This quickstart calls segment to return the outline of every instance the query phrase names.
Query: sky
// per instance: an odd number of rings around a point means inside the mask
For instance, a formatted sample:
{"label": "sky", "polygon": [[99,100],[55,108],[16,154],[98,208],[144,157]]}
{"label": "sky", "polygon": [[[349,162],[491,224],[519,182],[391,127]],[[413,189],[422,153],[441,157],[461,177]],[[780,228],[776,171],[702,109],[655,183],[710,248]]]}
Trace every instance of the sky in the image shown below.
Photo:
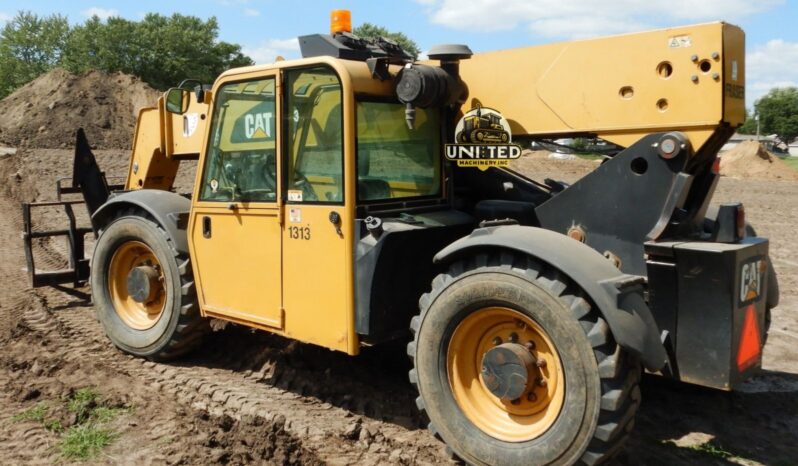
{"label": "sky", "polygon": [[416,41],[423,51],[441,43],[466,43],[476,52],[494,50],[720,20],[741,26],[746,32],[747,64],[747,107],[752,107],[753,101],[775,86],[798,86],[798,0],[540,0],[405,0],[397,1],[351,0],[331,1],[309,0],[296,1],[274,0],[197,0],[176,2],[163,0],[112,1],[102,0],[0,0],[0,26],[21,9],[44,15],[58,13],[67,16],[71,23],[79,23],[94,15],[104,18],[115,15],[136,21],[149,11],[164,14],[180,13],[202,17],[216,16],[220,26],[220,39],[242,45],[244,52],[260,63],[270,63],[279,55],[287,59],[299,57],[299,48],[295,38],[300,35],[328,31],[330,11],[339,7],[351,10],[354,26],[368,22],[403,32]]}

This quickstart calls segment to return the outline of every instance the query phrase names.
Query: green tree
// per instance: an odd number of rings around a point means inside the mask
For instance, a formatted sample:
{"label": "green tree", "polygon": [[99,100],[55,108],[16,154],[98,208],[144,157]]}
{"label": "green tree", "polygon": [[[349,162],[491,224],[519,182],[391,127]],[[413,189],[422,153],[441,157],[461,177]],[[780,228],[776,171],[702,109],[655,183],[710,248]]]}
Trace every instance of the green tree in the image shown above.
{"label": "green tree", "polygon": [[371,39],[375,39],[382,37],[395,41],[407,52],[415,59],[417,59],[420,52],[420,49],[417,44],[403,33],[399,32],[389,32],[386,28],[368,23],[363,23],[363,24],[355,28],[352,33],[362,38]]}
{"label": "green tree", "polygon": [[572,149],[577,152],[585,152],[587,149],[588,145],[588,141],[584,138],[575,138],[572,144],[571,145]]}
{"label": "green tree", "polygon": [[759,116],[761,132],[764,134],[776,134],[780,141],[788,144],[798,136],[798,88],[794,87],[787,87],[785,88],[774,88],[767,94],[756,101],[755,106],[756,112]]}
{"label": "green tree", "polygon": [[753,117],[749,115],[746,119],[744,123],[738,128],[737,132],[741,134],[748,134],[746,135],[756,134],[757,122]]}
{"label": "green tree", "polygon": [[147,14],[141,22],[135,22],[120,18],[109,18],[105,23],[95,16],[82,25],[75,27],[65,48],[64,66],[72,72],[82,72],[92,68],[110,72],[119,71],[136,75],[157,89],[165,89],[187,78],[193,78],[209,84],[222,72],[229,68],[250,65],[255,63],[242,53],[240,46],[218,40],[218,24],[215,16],[205,20],[195,17],[176,14],[169,17],[158,14]]}
{"label": "green tree", "polygon": [[40,17],[28,11],[21,11],[0,30],[0,98],[7,95],[20,86],[32,80],[57,65],[61,59],[63,48],[69,33],[69,27],[66,17],[59,15]]}
{"label": "green tree", "polygon": [[137,23],[117,17],[112,17],[103,22],[96,15],[81,25],[74,27],[66,43],[61,66],[74,73],[82,73],[94,69],[108,72],[121,71],[127,73],[134,73],[135,63],[142,60],[141,53],[147,53],[142,46]]}

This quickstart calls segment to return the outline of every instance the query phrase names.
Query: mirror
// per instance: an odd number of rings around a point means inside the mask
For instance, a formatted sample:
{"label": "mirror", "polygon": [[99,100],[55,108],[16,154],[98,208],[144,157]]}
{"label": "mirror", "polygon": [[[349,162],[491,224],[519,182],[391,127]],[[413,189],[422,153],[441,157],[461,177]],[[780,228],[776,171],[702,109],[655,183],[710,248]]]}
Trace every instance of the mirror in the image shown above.
{"label": "mirror", "polygon": [[190,98],[189,91],[184,89],[176,88],[171,88],[166,92],[165,107],[168,112],[180,115],[185,113],[188,109]]}

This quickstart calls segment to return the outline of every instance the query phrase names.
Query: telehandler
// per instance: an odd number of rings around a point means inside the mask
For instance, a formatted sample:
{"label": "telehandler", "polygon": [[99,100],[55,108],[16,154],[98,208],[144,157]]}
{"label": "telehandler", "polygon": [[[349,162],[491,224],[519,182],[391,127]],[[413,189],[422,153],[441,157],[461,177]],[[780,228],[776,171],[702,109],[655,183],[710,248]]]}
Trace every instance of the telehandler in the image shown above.
{"label": "telehandler", "polygon": [[[754,235],[740,203],[709,207],[718,178],[718,151],[744,119],[744,32],[721,22],[579,41],[475,54],[461,44],[432,47],[425,62],[417,62],[391,40],[367,41],[352,35],[348,13],[336,12],[331,33],[299,37],[303,58],[225,71],[212,86],[188,80],[139,114],[126,184],[116,191],[106,183],[81,129],[78,133],[72,186],[60,192],[81,192],[91,217],[91,228],[77,228],[70,202],[63,203],[72,220],[67,230],[37,233],[30,224],[32,204],[24,205],[29,272],[34,286],[89,282],[99,319],[112,343],[127,353],[155,360],[173,359],[200,345],[213,317],[357,356],[362,347],[409,335],[410,381],[418,390],[417,407],[428,415],[429,429],[467,463],[493,465],[598,464],[615,456],[632,428],[641,397],[638,385],[643,371],[726,391],[758,372],[771,309],[778,304],[778,290],[765,239]],[[527,141],[594,136],[624,148],[574,184],[532,180],[506,166]],[[470,111],[496,110],[513,141],[456,142],[455,128]],[[68,236],[72,253],[71,268],[54,272],[36,271],[31,240],[50,235]],[[193,192],[183,195],[172,191],[178,165],[189,158],[199,160]],[[84,234],[97,235],[90,264],[83,256]]]}

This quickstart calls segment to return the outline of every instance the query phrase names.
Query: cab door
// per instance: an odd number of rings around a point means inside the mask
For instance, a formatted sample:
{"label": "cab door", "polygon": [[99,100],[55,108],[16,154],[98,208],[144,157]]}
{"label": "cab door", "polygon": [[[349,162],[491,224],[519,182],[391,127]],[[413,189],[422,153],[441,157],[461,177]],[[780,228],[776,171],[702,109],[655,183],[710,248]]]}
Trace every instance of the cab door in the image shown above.
{"label": "cab door", "polygon": [[199,300],[204,314],[252,325],[283,329],[281,259],[282,235],[280,197],[280,123],[279,74],[259,72],[257,76],[250,79],[222,84],[214,94],[214,107],[206,154],[200,166],[189,223],[189,237]]}
{"label": "cab door", "polygon": [[358,352],[354,332],[354,317],[352,301],[352,221],[350,209],[345,208],[354,201],[345,195],[345,161],[344,156],[345,126],[342,84],[335,71],[326,65],[308,68],[292,69],[284,71],[286,117],[284,121],[284,164],[286,171],[284,180],[285,218],[283,233],[283,272],[285,320],[285,333],[293,338],[350,353]]}

